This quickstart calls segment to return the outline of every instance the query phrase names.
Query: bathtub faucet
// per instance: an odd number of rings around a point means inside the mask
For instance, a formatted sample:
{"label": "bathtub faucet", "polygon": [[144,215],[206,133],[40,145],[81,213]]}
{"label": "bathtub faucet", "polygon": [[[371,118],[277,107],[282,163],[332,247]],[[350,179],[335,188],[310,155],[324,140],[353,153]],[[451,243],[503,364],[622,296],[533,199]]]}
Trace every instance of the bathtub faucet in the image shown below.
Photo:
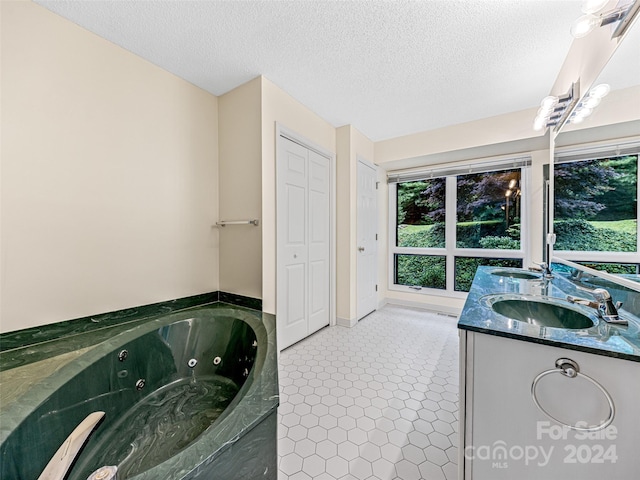
{"label": "bathtub faucet", "polygon": [[64,480],[68,471],[88,438],[95,428],[105,415],[104,411],[98,411],[90,414],[77,426],[62,444],[51,459],[37,480]]}

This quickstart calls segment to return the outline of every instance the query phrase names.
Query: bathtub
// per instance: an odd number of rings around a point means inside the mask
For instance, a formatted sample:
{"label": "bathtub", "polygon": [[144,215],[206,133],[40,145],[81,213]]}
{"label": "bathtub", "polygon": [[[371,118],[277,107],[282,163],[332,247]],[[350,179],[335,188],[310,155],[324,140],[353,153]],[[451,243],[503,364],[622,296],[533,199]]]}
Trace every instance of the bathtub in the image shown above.
{"label": "bathtub", "polygon": [[102,466],[118,466],[117,480],[221,479],[277,479],[277,421],[278,392],[274,317],[260,312],[218,304],[157,318],[105,340],[32,387],[1,412],[0,478],[10,480],[36,480],[54,454],[77,425],[93,412],[105,411],[104,419],[92,432],[69,472],[68,480],[84,480]]}

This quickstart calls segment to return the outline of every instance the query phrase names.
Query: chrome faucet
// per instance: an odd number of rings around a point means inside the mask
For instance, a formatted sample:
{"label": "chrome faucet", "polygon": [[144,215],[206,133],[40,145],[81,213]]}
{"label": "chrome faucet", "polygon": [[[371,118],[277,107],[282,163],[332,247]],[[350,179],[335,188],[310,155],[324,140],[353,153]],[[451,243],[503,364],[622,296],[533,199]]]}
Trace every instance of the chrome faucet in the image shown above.
{"label": "chrome faucet", "polygon": [[619,302],[615,305],[609,292],[606,289],[598,288],[590,291],[595,298],[595,302],[587,299],[575,297],[568,295],[566,299],[571,303],[574,303],[588,306],[597,310],[599,317],[608,323],[620,325],[628,325],[628,321],[620,317],[618,310],[622,304]]}
{"label": "chrome faucet", "polygon": [[[536,262],[532,262],[534,263],[540,267],[540,272],[541,270],[543,274],[543,278],[549,279],[553,278],[553,275],[550,266],[547,262],[542,262],[540,263]],[[534,270],[534,268],[530,267],[529,270]]]}

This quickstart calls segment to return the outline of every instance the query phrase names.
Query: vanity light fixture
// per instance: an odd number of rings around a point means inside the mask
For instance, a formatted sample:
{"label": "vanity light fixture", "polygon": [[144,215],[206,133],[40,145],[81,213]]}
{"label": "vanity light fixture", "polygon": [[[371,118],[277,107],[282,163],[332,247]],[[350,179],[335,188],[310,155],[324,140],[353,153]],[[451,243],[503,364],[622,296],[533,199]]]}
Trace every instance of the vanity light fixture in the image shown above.
{"label": "vanity light fixture", "polygon": [[622,36],[631,24],[640,10],[640,0],[620,0],[617,7],[611,11],[603,12],[598,15],[595,15],[609,2],[604,0],[587,0],[584,4],[582,10],[585,14],[577,19],[572,25],[570,29],[571,35],[576,38],[580,38],[587,35],[596,28],[599,27],[619,22],[612,35],[612,39]]}
{"label": "vanity light fixture", "polygon": [[578,84],[573,83],[567,93],[561,96],[548,96],[543,99],[534,121],[533,128],[537,131],[542,131],[549,127],[553,127],[558,129],[562,127],[576,102],[579,96],[578,92],[579,90]]}
{"label": "vanity light fixture", "polygon": [[610,89],[609,84],[599,84],[591,89],[579,103],[569,117],[568,122],[575,124],[580,123],[593,112],[593,109],[599,105],[602,99],[609,93]]}

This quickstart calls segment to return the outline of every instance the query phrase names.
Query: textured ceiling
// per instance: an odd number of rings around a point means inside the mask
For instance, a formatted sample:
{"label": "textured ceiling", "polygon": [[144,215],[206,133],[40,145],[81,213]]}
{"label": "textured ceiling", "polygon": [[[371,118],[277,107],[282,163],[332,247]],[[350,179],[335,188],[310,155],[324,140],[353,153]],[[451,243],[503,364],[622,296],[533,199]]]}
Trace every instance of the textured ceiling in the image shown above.
{"label": "textured ceiling", "polygon": [[[534,0],[306,1],[221,1],[55,1],[35,0],[39,4],[218,96],[259,75],[263,75],[336,127],[350,123],[374,141],[534,107],[550,91],[572,41],[568,27],[581,13],[581,0]],[[619,63],[626,75],[616,75],[615,89],[640,83],[640,59],[636,49],[630,60]]]}

